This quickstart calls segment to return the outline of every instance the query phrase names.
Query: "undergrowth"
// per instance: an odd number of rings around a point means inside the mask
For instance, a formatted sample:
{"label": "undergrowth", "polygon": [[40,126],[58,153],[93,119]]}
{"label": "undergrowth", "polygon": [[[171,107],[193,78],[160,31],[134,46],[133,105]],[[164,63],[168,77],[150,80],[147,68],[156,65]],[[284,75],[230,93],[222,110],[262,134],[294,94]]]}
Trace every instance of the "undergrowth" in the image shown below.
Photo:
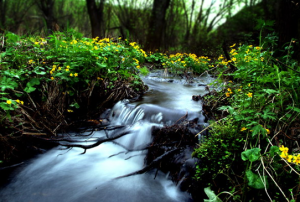
{"label": "undergrowth", "polygon": [[210,124],[210,136],[195,149],[194,155],[199,158],[200,162],[197,166],[197,173],[195,177],[198,181],[216,191],[215,200],[254,201],[299,201],[300,186],[299,182],[300,160],[299,146],[300,84],[300,66],[289,57],[293,52],[293,44],[297,42],[293,39],[285,48],[287,55],[282,58],[274,58],[272,48],[276,41],[274,35],[270,35],[258,46],[246,44],[232,45],[230,53],[231,60],[227,61],[224,56],[220,56],[215,65],[219,73],[219,84],[224,86],[214,92],[213,96],[207,96],[204,100],[207,106],[214,106],[218,103],[228,103],[224,106],[220,106],[216,109],[229,115],[224,118],[215,121]]}

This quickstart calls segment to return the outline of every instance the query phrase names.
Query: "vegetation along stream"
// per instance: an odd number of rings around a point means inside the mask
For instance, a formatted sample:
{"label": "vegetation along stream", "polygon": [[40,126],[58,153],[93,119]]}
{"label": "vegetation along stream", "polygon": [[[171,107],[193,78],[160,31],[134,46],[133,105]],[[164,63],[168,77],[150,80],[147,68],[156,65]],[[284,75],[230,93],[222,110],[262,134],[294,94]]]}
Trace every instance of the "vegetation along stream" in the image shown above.
{"label": "vegetation along stream", "polygon": [[[204,118],[202,114],[200,101],[193,101],[192,96],[206,93],[204,84],[212,81],[211,77],[207,76],[192,82],[173,78],[160,77],[163,72],[159,71],[142,79],[150,88],[143,97],[136,102],[130,103],[126,100],[118,102],[113,108],[102,115],[103,120],[108,121],[107,130],[96,130],[92,132],[63,134],[69,141],[60,141],[61,145],[73,145],[72,149],[68,149],[64,146],[56,147],[21,166],[11,177],[10,181],[0,192],[1,201],[62,201],[107,201],[126,201],[130,202],[151,201],[193,201],[189,193],[180,191],[180,182],[174,185],[169,174],[150,168],[141,174],[134,173],[146,167],[147,148],[152,144],[153,140],[151,133],[154,127],[160,128],[166,125],[169,126],[183,119],[192,120],[200,124],[204,122]],[[102,138],[120,137],[96,146],[92,146]],[[189,154],[185,161],[191,158],[191,152]],[[170,148],[169,153],[175,151]],[[84,149],[85,146],[93,148]]]}

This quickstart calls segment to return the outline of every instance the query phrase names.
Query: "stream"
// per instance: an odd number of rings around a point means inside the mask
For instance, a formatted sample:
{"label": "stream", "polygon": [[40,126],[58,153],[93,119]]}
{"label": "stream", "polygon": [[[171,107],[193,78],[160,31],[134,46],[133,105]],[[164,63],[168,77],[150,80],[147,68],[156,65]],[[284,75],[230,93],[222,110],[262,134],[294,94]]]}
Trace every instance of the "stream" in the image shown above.
{"label": "stream", "polygon": [[[120,178],[119,177],[139,170],[145,167],[145,157],[148,151],[140,149],[150,145],[152,140],[151,131],[152,127],[160,127],[173,124],[186,115],[188,120],[193,120],[197,118],[198,123],[204,123],[204,118],[201,112],[201,101],[193,101],[191,96],[206,94],[205,85],[214,80],[209,76],[201,77],[191,83],[183,79],[170,77],[166,78],[161,76],[163,72],[157,71],[142,79],[149,87],[149,91],[145,93],[141,99],[135,102],[123,101],[118,102],[109,113],[110,126],[126,125],[129,134],[117,139],[113,142],[105,142],[96,147],[86,150],[85,155],[82,148],[74,148],[66,150],[62,146],[54,148],[34,158],[15,169],[9,177],[8,183],[0,189],[0,201],[5,202],[73,202],[85,201],[92,202],[116,202],[120,201],[125,202],[188,202],[193,201],[189,193],[180,191],[177,185],[172,182],[167,174],[160,171],[151,170],[143,174]],[[107,132],[101,131],[96,131],[90,136],[86,137],[75,134],[67,134],[77,140],[82,140],[81,144],[89,145],[95,143],[96,138],[111,136],[116,132],[112,130]]]}

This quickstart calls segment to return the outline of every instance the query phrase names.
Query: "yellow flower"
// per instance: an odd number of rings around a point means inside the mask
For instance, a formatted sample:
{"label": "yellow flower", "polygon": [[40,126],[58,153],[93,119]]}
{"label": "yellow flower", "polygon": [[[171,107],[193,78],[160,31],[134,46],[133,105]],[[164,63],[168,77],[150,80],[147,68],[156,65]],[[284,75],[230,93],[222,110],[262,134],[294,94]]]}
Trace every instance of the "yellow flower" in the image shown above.
{"label": "yellow flower", "polygon": [[270,135],[270,130],[269,129],[265,129],[268,135],[269,133]]}
{"label": "yellow flower", "polygon": [[255,47],[256,50],[260,50],[262,48],[258,47]]}
{"label": "yellow flower", "polygon": [[288,153],[283,152],[280,154],[280,158],[281,157],[285,159],[288,157]]}
{"label": "yellow flower", "polygon": [[20,100],[18,99],[14,101],[18,102],[16,103],[20,103]]}
{"label": "yellow flower", "polygon": [[289,148],[285,147],[283,146],[285,145],[281,145],[279,148],[279,150],[283,152],[284,153],[288,153]]}
{"label": "yellow flower", "polygon": [[69,109],[66,111],[70,113],[74,111]]}
{"label": "yellow flower", "polygon": [[226,97],[230,97],[230,94],[232,94],[228,92],[224,94],[226,94]]}
{"label": "yellow flower", "polygon": [[11,100],[7,100],[6,103],[10,105],[12,103]]}
{"label": "yellow flower", "polygon": [[238,92],[242,91],[240,90],[242,89],[238,89]]}
{"label": "yellow flower", "polygon": [[245,127],[243,127],[243,129],[242,127],[240,131],[244,131],[248,129]]}
{"label": "yellow flower", "polygon": [[286,157],[287,161],[291,163],[293,158],[293,155],[289,155]]}
{"label": "yellow flower", "polygon": [[66,72],[70,71],[68,70],[70,69],[66,69]]}
{"label": "yellow flower", "polygon": [[78,75],[78,73],[75,73],[74,76],[77,77]]}
{"label": "yellow flower", "polygon": [[70,74],[71,78],[73,75],[71,72]]}
{"label": "yellow flower", "polygon": [[20,101],[21,105],[24,105],[24,102],[22,101]]}
{"label": "yellow flower", "polygon": [[297,166],[300,162],[300,154],[296,155],[298,156],[293,156],[294,160],[293,161],[293,164],[294,162]]}
{"label": "yellow flower", "polygon": [[55,65],[53,65],[53,67],[55,70],[57,66]]}
{"label": "yellow flower", "polygon": [[250,93],[247,93],[248,98],[249,97],[252,97],[252,93],[248,92]]}
{"label": "yellow flower", "polygon": [[54,80],[54,77],[51,77],[51,80]]}
{"label": "yellow flower", "polygon": [[71,66],[66,66],[67,69],[71,68],[69,67]]}
{"label": "yellow flower", "polygon": [[252,85],[249,83],[248,86],[249,87]]}
{"label": "yellow flower", "polygon": [[231,89],[229,88],[228,87],[227,91],[231,92]]}
{"label": "yellow flower", "polygon": [[234,58],[233,56],[232,61],[234,61],[235,63],[236,60],[235,56]]}
{"label": "yellow flower", "polygon": [[232,44],[234,45],[230,46],[231,49],[233,47],[237,44]]}
{"label": "yellow flower", "polygon": [[135,67],[139,69],[140,67],[140,66],[139,64],[138,66]]}

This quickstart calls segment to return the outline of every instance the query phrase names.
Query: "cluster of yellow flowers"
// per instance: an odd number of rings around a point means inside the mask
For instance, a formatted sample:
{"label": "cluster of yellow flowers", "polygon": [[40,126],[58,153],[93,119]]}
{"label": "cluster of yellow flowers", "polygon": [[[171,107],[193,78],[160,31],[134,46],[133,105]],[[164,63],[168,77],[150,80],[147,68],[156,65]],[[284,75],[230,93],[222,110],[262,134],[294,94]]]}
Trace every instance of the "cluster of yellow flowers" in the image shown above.
{"label": "cluster of yellow flowers", "polygon": [[[240,131],[242,132],[248,129],[246,127],[242,127]],[[270,130],[266,128],[263,128],[266,130],[267,134],[270,134]],[[249,131],[252,132],[252,130]]]}
{"label": "cluster of yellow flowers", "polygon": [[28,39],[35,44],[33,45],[46,45],[47,43],[47,41],[43,38],[39,38],[35,39],[33,38]]}
{"label": "cluster of yellow flowers", "polygon": [[300,162],[300,154],[294,155],[289,155],[288,152],[289,148],[285,147],[282,144],[279,148],[279,149],[281,152],[280,157],[284,158],[285,159],[290,163],[292,163],[292,162],[296,164],[297,166]]}
{"label": "cluster of yellow flowers", "polygon": [[35,63],[34,60],[32,60],[32,59],[28,61],[28,64],[34,64]]}
{"label": "cluster of yellow flowers", "polygon": [[[15,102],[19,104],[24,105],[24,102],[19,100],[20,99],[15,100]],[[12,104],[12,100],[7,100],[6,103],[10,105]]]}
{"label": "cluster of yellow flowers", "polygon": [[226,97],[230,97],[231,94],[233,94],[232,90],[229,88],[228,87],[226,94],[225,92],[226,96]]}
{"label": "cluster of yellow flowers", "polygon": [[[62,68],[60,67],[57,67],[57,65],[53,65],[51,71],[50,72],[51,76],[56,70],[58,68],[58,70],[62,70]],[[74,76],[75,77],[79,76],[78,75],[78,73],[70,73],[69,76],[72,77]],[[70,71],[70,67],[71,66],[67,65],[65,71],[68,72]],[[54,78],[52,75],[51,80],[54,80]]]}
{"label": "cluster of yellow flowers", "polygon": [[134,60],[136,64],[136,68],[140,69],[138,68],[140,68],[139,62],[140,61],[135,58],[132,59]]}

